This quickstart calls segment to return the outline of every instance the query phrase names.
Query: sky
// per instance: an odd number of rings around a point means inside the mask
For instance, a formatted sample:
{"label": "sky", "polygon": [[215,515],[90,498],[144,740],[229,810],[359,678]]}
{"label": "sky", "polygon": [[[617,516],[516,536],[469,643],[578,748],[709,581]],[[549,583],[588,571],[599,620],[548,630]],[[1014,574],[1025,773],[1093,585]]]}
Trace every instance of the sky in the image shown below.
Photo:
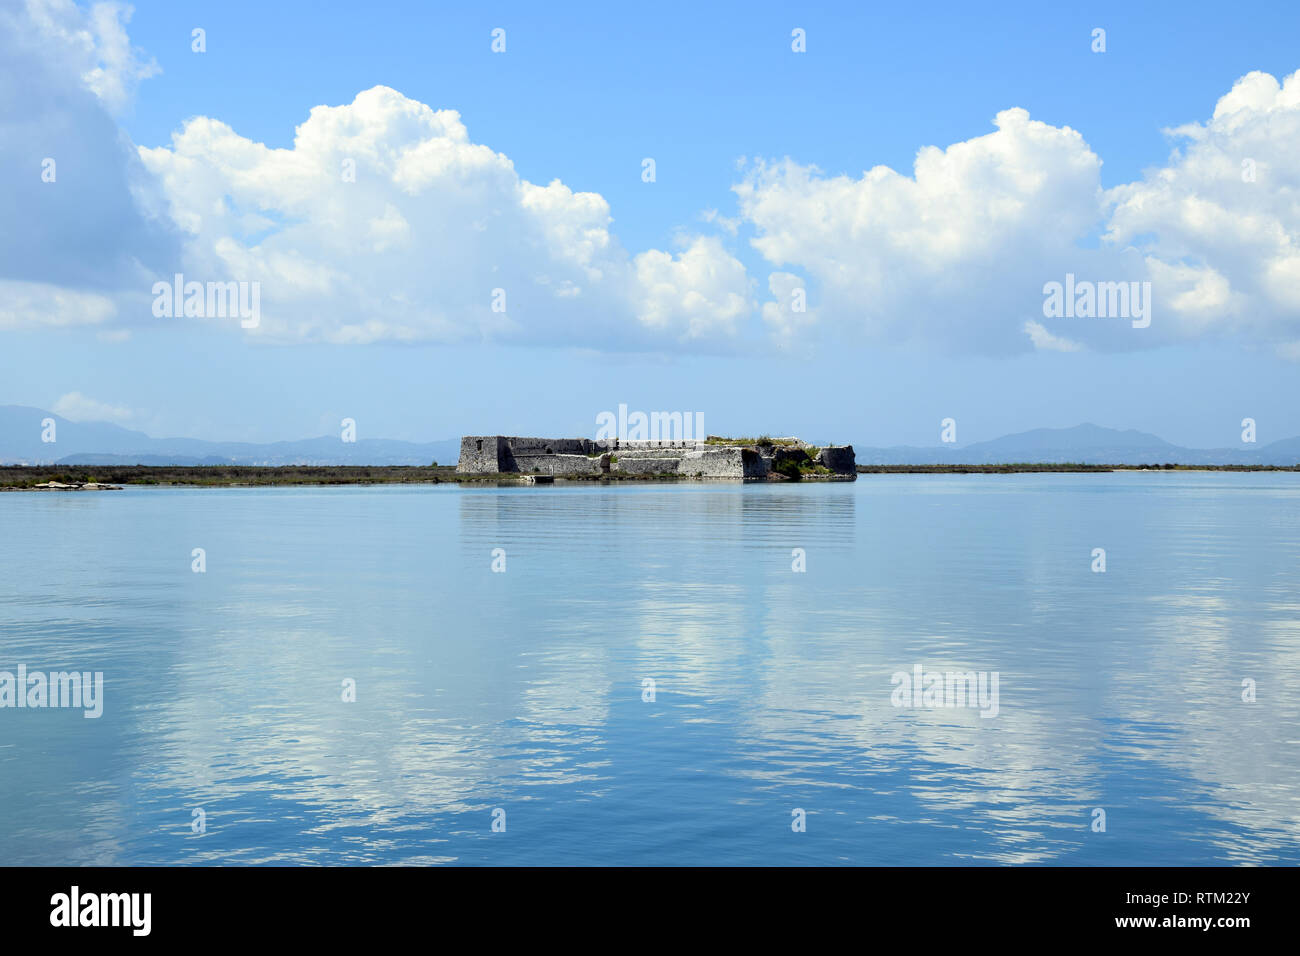
{"label": "sky", "polygon": [[[1021,430],[1089,423],[1148,431],[1189,447],[1236,445],[1245,416],[1256,419],[1260,444],[1300,434],[1300,76],[1295,3],[1003,4],[675,4],[431,4],[209,3],[0,0],[0,400],[170,436],[263,442],[332,433],[350,416],[362,437],[437,440],[464,434],[592,435],[603,410],[697,411],[714,434],[785,434],[865,445],[938,444],[942,419],[954,418],[961,445]],[[155,282],[256,283],[260,306],[255,328],[231,316],[159,314]],[[1148,318],[1045,315],[1045,285],[1067,278],[1147,290]]]}

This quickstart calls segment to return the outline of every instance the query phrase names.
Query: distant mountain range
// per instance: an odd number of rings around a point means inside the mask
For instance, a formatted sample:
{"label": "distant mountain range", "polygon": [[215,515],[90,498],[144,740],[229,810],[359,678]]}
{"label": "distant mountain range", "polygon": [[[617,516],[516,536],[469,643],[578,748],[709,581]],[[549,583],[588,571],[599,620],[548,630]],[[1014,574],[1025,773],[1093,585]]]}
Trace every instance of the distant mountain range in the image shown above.
{"label": "distant mountain range", "polygon": [[[34,407],[0,406],[0,464],[137,465],[400,465],[455,464],[459,453],[459,439],[420,443],[368,438],[345,444],[337,435],[273,443],[216,442],[184,438],[158,438],[108,423],[77,423]],[[1037,429],[967,445],[869,447],[855,444],[858,464],[986,464],[1019,463],[1300,465],[1300,436],[1261,446],[1243,444],[1235,448],[1195,449],[1177,446],[1148,433],[1083,424],[1069,428]],[[56,422],[56,443],[43,443],[41,422],[48,417]]]}
{"label": "distant mountain range", "polygon": [[1037,429],[963,446],[945,445],[930,447],[895,446],[882,448],[854,446],[858,464],[1003,464],[1007,463],[1170,464],[1198,465],[1217,464],[1269,465],[1300,465],[1300,437],[1285,439],[1261,446],[1245,444],[1233,448],[1195,449],[1172,444],[1154,435],[1133,430],[1118,430],[1090,424],[1082,424],[1071,428]]}
{"label": "distant mountain range", "polygon": [[[362,438],[352,443],[344,443],[338,435],[271,443],[217,442],[185,438],[152,438],[144,433],[108,423],[74,422],[47,411],[26,406],[0,406],[0,464],[134,465],[402,465],[455,464],[459,454],[459,439],[424,443]],[[42,442],[42,420],[48,418],[55,420],[55,443]]]}

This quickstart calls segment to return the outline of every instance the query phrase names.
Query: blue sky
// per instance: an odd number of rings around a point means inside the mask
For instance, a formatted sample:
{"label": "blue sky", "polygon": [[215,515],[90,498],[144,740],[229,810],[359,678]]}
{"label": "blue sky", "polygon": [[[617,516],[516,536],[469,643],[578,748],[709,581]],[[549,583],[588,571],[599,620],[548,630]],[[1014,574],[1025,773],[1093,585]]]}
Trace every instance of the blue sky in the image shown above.
{"label": "blue sky", "polygon": [[[962,444],[1028,428],[1093,423],[1146,430],[1181,444],[1234,445],[1244,416],[1259,421],[1261,443],[1300,434],[1300,311],[1289,297],[1297,111],[1283,88],[1273,104],[1267,83],[1243,88],[1241,122],[1212,124],[1216,104],[1253,70],[1282,81],[1300,67],[1295,4],[999,5],[936,4],[922,12],[904,5],[664,4],[615,10],[599,4],[495,4],[460,12],[421,2],[364,5],[137,2],[129,19],[107,8],[5,1],[7,16],[56,22],[27,49],[37,85],[65,91],[11,124],[0,162],[12,184],[61,148],[59,183],[10,188],[6,279],[35,303],[0,319],[0,401],[105,416],[153,434],[265,441],[327,433],[352,416],[365,436],[434,440],[464,433],[592,434],[597,413],[618,407],[703,412],[709,431],[781,433],[875,445],[937,443],[940,418],[956,417]],[[430,134],[406,127],[415,105],[456,112],[474,152],[358,198],[322,199],[284,179],[296,130],[315,106],[350,107],[329,131],[385,128],[348,139],[346,149],[410,149]],[[1102,280],[1154,280],[1152,330],[1052,325],[1034,310],[1042,285],[1070,268]],[[261,279],[267,320],[253,335],[218,320],[157,319],[148,314],[148,281],[177,267],[199,280]],[[909,182],[918,150],[970,142],[984,153],[939,169],[924,190]],[[287,295],[267,268],[290,261],[330,273],[334,292]],[[399,222],[394,242],[317,241],[367,203],[364,222]],[[499,276],[517,303],[508,329],[464,304]],[[78,24],[96,38],[100,89],[80,97],[87,71],[59,44],[77,44]],[[21,110],[33,85],[23,57],[2,68],[5,100]],[[105,313],[90,323],[42,307],[59,290],[96,297],[73,306]],[[78,164],[111,169],[121,147],[124,172],[75,197]],[[1248,150],[1266,172],[1249,187],[1206,169],[1234,167]],[[789,282],[806,287],[811,318],[778,315]],[[517,182],[568,187],[514,209]],[[126,61],[97,23],[121,21],[135,54]],[[230,134],[211,132],[172,141],[194,117],[219,122]],[[980,221],[988,209],[1011,210],[983,249]],[[400,322],[374,301],[391,293],[405,304]],[[898,175],[873,187],[859,179],[877,165]],[[362,108],[358,94],[378,86],[395,92]],[[506,29],[506,53],[489,50],[494,27]],[[191,52],[192,28],[206,30],[207,52]],[[791,52],[794,27],[807,31],[807,53]],[[994,138],[997,114],[1025,109]],[[1106,52],[1091,51],[1095,27],[1106,29]],[[1195,122],[1199,140],[1164,132]],[[642,182],[643,158],[655,159],[656,181]],[[1238,228],[1271,246],[1232,240]],[[379,177],[362,158],[361,186]],[[71,153],[66,129],[84,130]],[[114,69],[129,79],[103,89]],[[608,215],[579,196],[596,193]]]}

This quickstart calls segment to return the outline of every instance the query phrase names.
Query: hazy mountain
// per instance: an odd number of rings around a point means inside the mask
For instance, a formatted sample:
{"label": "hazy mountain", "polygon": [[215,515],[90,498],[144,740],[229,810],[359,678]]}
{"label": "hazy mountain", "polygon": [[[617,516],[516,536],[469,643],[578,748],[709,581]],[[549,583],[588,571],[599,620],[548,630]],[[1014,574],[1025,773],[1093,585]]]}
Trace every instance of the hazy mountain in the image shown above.
{"label": "hazy mountain", "polygon": [[[213,442],[186,438],[152,438],[144,433],[107,423],[76,423],[41,409],[19,406],[0,406],[0,464],[24,463],[182,465],[244,464],[249,465],[390,465],[455,464],[459,450],[459,439],[422,443],[365,438],[345,444],[336,436],[270,443]],[[989,464],[1021,462],[1119,464],[1300,464],[1300,436],[1266,445],[1216,449],[1193,449],[1174,445],[1152,434],[1083,424],[1069,428],[1037,429],[967,445],[869,447],[855,444],[859,464]],[[56,443],[41,442],[43,418],[56,421]]]}
{"label": "hazy mountain", "polygon": [[1261,451],[1273,460],[1263,462],[1269,464],[1300,464],[1300,437],[1297,437],[1278,441],[1265,446]]}
{"label": "hazy mountain", "polygon": [[1037,429],[963,446],[947,445],[928,447],[896,446],[886,448],[854,446],[859,464],[988,464],[1032,462],[1041,463],[1137,464],[1249,464],[1300,465],[1300,438],[1287,439],[1262,446],[1243,445],[1237,448],[1195,449],[1174,445],[1154,435],[1133,430],[1119,430],[1083,423],[1070,428]]}
{"label": "hazy mountain", "polygon": [[[107,423],[77,423],[40,409],[21,406],[0,406],[0,464],[37,463],[86,464],[203,465],[239,464],[244,465],[426,465],[435,460],[444,464],[455,464],[459,451],[459,439],[424,443],[362,438],[354,443],[344,443],[337,435],[275,443],[214,442],[187,438],[153,438],[143,433]],[[42,442],[43,419],[55,420],[55,443]]]}

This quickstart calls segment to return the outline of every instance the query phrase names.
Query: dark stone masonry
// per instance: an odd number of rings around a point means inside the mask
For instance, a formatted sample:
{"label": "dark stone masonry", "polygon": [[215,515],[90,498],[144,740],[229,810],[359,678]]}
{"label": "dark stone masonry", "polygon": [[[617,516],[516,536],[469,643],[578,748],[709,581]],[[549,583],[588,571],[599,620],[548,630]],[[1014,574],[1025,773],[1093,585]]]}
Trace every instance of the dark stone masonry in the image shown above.
{"label": "dark stone masonry", "polygon": [[671,475],[687,478],[740,480],[744,481],[801,479],[852,480],[857,477],[853,446],[828,446],[819,448],[793,438],[747,443],[730,440],[646,441],[534,438],[495,436],[463,436],[457,472],[468,474],[538,474],[556,477],[645,476]]}

